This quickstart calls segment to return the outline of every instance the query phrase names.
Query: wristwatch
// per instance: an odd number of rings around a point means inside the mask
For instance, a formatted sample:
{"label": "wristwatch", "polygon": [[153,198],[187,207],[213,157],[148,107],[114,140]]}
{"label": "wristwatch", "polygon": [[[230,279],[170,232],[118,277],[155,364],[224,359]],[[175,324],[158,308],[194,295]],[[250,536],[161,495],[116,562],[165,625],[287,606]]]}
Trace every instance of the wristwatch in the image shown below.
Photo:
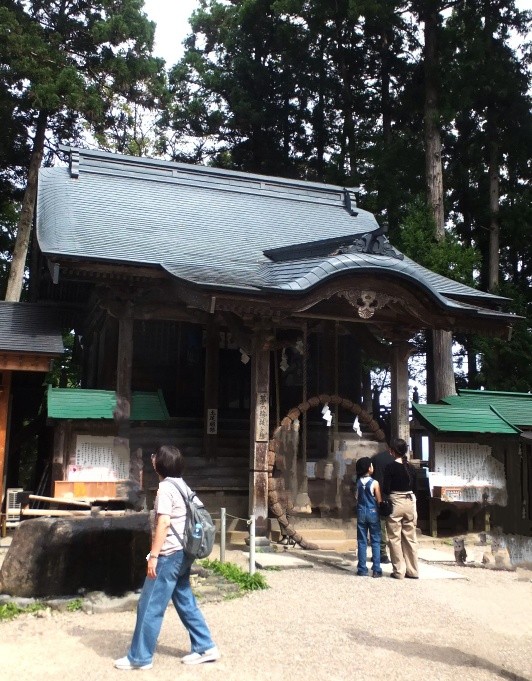
{"label": "wristwatch", "polygon": [[148,553],[146,557],[146,561],[149,561],[151,558],[158,559],[159,556],[151,553]]}

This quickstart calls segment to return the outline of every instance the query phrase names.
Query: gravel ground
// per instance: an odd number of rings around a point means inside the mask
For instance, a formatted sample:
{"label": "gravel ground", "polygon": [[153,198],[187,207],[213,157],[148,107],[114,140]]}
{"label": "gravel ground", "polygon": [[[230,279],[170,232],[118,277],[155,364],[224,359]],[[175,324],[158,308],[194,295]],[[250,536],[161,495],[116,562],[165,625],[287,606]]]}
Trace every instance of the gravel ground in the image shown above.
{"label": "gravel ground", "polygon": [[[271,681],[275,679],[298,681],[336,681],[383,678],[387,681],[423,681],[511,679],[532,681],[532,572],[501,572],[471,568],[445,568],[463,572],[467,580],[403,580],[359,578],[350,573],[317,564],[313,568],[265,572],[270,589],[232,600],[204,604],[203,610],[223,657],[219,662],[190,668],[180,664],[179,657],[188,652],[188,638],[172,609],[167,612],[152,671],[132,672],[114,670],[112,660],[125,654],[134,624],[134,613],[87,615],[83,613],[56,613],[44,617],[24,616],[0,624],[0,678],[4,681],[46,680],[114,680],[129,674],[142,674],[160,681],[197,679],[232,681]],[[246,558],[239,551],[226,557],[245,566]]]}

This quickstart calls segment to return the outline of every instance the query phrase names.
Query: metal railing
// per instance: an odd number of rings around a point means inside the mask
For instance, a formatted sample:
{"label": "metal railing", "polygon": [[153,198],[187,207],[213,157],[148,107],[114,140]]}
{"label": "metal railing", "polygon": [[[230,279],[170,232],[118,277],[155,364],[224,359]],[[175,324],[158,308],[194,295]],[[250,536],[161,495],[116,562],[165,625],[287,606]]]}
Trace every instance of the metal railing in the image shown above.
{"label": "metal railing", "polygon": [[256,528],[255,521],[255,516],[251,515],[248,519],[232,515],[227,513],[226,508],[220,507],[220,557],[219,559],[221,563],[225,563],[227,524],[227,516],[236,520],[241,520],[245,522],[249,528],[249,574],[252,575],[256,572],[255,559]]}

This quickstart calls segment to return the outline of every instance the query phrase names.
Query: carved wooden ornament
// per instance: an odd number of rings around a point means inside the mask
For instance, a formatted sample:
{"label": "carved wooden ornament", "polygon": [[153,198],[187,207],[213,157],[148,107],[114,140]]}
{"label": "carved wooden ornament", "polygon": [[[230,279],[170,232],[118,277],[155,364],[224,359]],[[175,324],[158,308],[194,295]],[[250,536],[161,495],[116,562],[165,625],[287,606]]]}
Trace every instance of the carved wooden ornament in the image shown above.
{"label": "carved wooden ornament", "polygon": [[372,317],[376,311],[382,308],[391,302],[397,302],[398,299],[383,293],[370,290],[362,290],[350,289],[350,290],[339,292],[338,295],[344,297],[351,305],[357,309],[359,316],[363,319],[368,319]]}

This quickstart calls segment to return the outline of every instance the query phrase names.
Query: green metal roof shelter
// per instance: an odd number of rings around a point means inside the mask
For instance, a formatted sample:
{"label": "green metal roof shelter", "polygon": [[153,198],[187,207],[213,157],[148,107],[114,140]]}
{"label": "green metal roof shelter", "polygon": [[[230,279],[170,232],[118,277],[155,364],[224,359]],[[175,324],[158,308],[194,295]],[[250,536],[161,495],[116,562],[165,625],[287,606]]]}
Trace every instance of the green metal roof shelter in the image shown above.
{"label": "green metal roof shelter", "polygon": [[[532,394],[477,390],[459,390],[457,395],[447,397],[438,404],[413,404],[413,415],[434,437],[435,447],[457,443],[456,462],[465,446],[488,446],[493,456],[503,467],[508,496],[506,505],[492,507],[491,513],[494,523],[502,528],[504,532],[520,534],[526,536],[532,535],[532,447],[529,436],[532,430]],[[431,510],[431,532],[435,534],[437,511]],[[433,467],[434,459],[430,470],[439,470]]]}
{"label": "green metal roof shelter", "polygon": [[521,431],[512,425],[489,404],[484,407],[470,407],[466,404],[448,405],[430,405],[413,403],[413,410],[422,425],[436,433],[482,433],[518,435]]}
{"label": "green metal roof shelter", "polygon": [[414,413],[426,428],[436,433],[473,433],[518,434],[523,430],[532,429],[532,394],[507,392],[463,389],[458,391],[458,394],[444,398],[440,404],[412,404]]}
{"label": "green metal roof shelter", "polygon": [[484,409],[489,407],[496,411],[503,418],[514,426],[523,429],[527,429],[532,428],[532,394],[528,393],[521,393],[464,389],[459,391],[458,395],[448,397],[443,400],[444,403],[453,406],[458,406],[463,409],[479,408]]}
{"label": "green metal roof shelter", "polygon": [[[55,388],[49,387],[47,397],[48,418],[77,420],[94,419],[113,419],[117,403],[117,397],[115,391],[71,388]],[[164,421],[170,418],[161,390],[156,392],[133,392],[132,397],[131,421]]]}

